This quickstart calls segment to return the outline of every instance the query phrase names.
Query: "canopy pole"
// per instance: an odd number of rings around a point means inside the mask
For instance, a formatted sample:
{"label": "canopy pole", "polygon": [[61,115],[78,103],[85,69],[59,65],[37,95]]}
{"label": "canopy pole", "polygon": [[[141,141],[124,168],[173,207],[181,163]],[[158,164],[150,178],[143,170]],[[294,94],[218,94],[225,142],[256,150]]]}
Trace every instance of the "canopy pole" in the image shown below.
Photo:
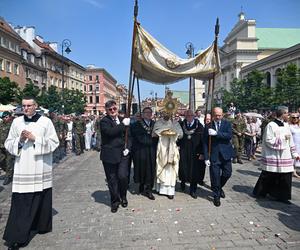
{"label": "canopy pole", "polygon": [[139,78],[137,78],[137,84],[138,96],[139,108],[139,112],[141,118],[142,115],[141,110],[141,106],[140,91]]}
{"label": "canopy pole", "polygon": [[134,23],[132,41],[131,55],[130,70],[129,78],[128,93],[128,100],[126,113],[126,117],[130,117],[132,100],[133,92],[134,88],[133,87],[132,75],[133,71],[133,61],[134,47],[136,34],[137,26],[138,7],[138,0],[135,0],[134,11]]}
{"label": "canopy pole", "polygon": [[[218,44],[219,26],[219,18],[217,18],[215,26],[215,34],[214,47],[215,59],[216,57],[217,72],[221,71],[220,70],[219,60],[218,55]],[[213,116],[213,112],[214,96],[215,80],[216,72],[214,72],[213,75],[212,79],[211,96],[211,117]],[[211,137],[209,134],[208,149],[208,155],[210,159],[211,151]],[[211,120],[210,127],[211,128],[212,126],[212,122]]]}

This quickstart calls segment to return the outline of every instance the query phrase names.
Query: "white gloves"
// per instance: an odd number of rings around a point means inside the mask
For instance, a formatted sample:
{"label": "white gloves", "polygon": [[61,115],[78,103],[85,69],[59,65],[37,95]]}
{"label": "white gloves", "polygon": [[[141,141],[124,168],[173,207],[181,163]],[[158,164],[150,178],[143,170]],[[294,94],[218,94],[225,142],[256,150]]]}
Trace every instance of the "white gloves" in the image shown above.
{"label": "white gloves", "polygon": [[[129,149],[125,149],[123,152],[123,156],[127,156],[129,153]],[[126,118],[124,119],[128,119],[130,118]]]}
{"label": "white gloves", "polygon": [[208,167],[210,166],[210,160],[205,160],[205,164],[207,168]]}
{"label": "white gloves", "polygon": [[122,121],[122,122],[125,126],[129,126],[130,124],[130,118],[124,118]]}
{"label": "white gloves", "polygon": [[211,129],[208,129],[208,132],[210,136],[214,136],[217,135],[217,131],[213,129],[209,128]]}

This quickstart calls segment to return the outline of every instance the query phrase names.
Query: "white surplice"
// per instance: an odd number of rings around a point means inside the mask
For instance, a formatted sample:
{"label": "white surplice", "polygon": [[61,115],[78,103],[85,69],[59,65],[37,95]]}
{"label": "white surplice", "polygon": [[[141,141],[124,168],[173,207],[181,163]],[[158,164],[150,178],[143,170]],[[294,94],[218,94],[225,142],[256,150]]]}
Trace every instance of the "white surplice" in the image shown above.
{"label": "white surplice", "polygon": [[[5,142],[5,147],[11,154],[15,156],[14,174],[13,177],[12,192],[21,193],[39,192],[52,187],[52,152],[59,146],[59,141],[54,127],[50,119],[42,116],[35,122],[24,122],[24,115],[15,119],[12,124],[7,138]],[[21,134],[24,129],[31,132],[35,137],[35,142],[26,140],[22,148],[19,148],[19,143]]]}

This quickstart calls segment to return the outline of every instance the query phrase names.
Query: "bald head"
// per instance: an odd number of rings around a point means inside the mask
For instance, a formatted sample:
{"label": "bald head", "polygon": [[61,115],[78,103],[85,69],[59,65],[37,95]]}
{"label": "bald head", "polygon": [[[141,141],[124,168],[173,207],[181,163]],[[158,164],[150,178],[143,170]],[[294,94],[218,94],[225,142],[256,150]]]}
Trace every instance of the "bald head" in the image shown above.
{"label": "bald head", "polygon": [[189,109],[185,111],[185,118],[188,122],[192,122],[192,121],[194,118],[194,112],[191,110]]}
{"label": "bald head", "polygon": [[220,121],[223,117],[223,112],[222,108],[218,107],[215,107],[213,110],[213,120],[216,121]]}

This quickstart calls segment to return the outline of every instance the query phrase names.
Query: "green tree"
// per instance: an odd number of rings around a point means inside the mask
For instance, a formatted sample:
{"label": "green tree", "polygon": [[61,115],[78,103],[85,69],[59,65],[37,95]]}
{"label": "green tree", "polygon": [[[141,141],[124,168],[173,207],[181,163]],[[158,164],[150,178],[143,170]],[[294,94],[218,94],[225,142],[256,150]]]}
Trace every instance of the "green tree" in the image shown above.
{"label": "green tree", "polygon": [[39,98],[39,104],[45,108],[50,109],[54,111],[61,111],[62,103],[61,95],[58,91],[56,86],[50,86],[47,91],[45,90],[43,90],[40,97]]}
{"label": "green tree", "polygon": [[275,89],[275,103],[278,105],[286,105],[293,111],[297,110],[300,104],[300,68],[299,68],[294,64],[289,64],[286,68],[282,69],[277,75],[277,81]]}
{"label": "green tree", "polygon": [[28,96],[32,96],[37,98],[37,100],[40,93],[40,91],[39,87],[33,84],[31,80],[29,83],[27,83],[23,89],[19,91],[18,95],[17,93],[17,98],[19,102],[21,102],[23,97]]}
{"label": "green tree", "polygon": [[64,112],[65,114],[76,113],[84,113],[84,111],[86,103],[85,95],[81,92],[78,90],[74,90],[64,89],[63,94],[62,93],[63,98]]}
{"label": "green tree", "polygon": [[266,77],[264,73],[257,71],[251,71],[246,78],[241,80],[235,79],[231,82],[231,90],[229,91],[223,89],[221,93],[223,97],[222,103],[224,108],[228,107],[230,102],[233,102],[238,109],[245,111],[255,109],[263,109],[271,107],[273,103],[273,89],[267,86],[265,82]]}
{"label": "green tree", "polygon": [[16,93],[20,92],[16,83],[11,81],[10,80],[8,77],[3,77],[5,78],[0,78],[0,103],[3,104],[8,104],[16,101]]}

